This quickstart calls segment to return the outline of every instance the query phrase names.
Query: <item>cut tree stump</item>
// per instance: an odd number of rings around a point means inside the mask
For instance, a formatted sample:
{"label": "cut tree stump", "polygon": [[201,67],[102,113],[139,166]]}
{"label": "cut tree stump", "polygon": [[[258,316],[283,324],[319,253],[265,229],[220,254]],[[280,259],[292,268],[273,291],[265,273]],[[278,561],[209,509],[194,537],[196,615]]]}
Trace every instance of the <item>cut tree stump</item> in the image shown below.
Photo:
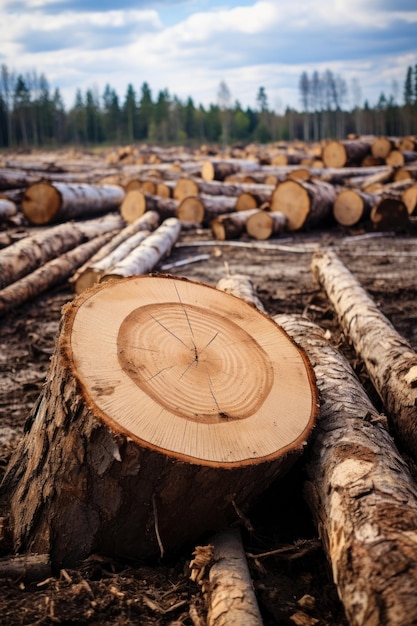
{"label": "cut tree stump", "polygon": [[280,315],[273,317],[307,353],[314,368],[321,400],[320,412],[310,445],[306,453],[304,466],[307,477],[305,493],[332,569],[333,577],[350,626],[406,626],[417,623],[417,604],[415,600],[415,591],[417,583],[417,486],[385,426],[386,419],[376,411],[352,369],[342,354],[328,343],[323,330],[305,318]]}
{"label": "cut tree stump", "polygon": [[153,558],[176,551],[208,532],[219,531],[237,519],[276,478],[288,470],[303,451],[314,424],[317,407],[315,379],[304,353],[273,320],[238,298],[202,284],[166,276],[145,276],[100,284],[80,295],[64,309],[60,334],[44,388],[26,424],[24,436],[10,463],[2,486],[10,504],[10,525],[15,550],[50,554],[54,567],[73,564],[93,552],[134,559]]}
{"label": "cut tree stump", "polygon": [[270,205],[271,211],[277,211],[287,216],[288,222],[288,230],[295,231],[304,228],[325,224],[332,215],[333,204],[336,198],[337,191],[335,187],[328,183],[322,182],[287,180],[278,185],[272,194]]}
{"label": "cut tree stump", "polygon": [[[129,253],[124,256],[118,255],[117,250],[113,252],[112,261],[121,256],[119,260],[101,273],[100,282],[149,273],[163,257],[170,254],[172,248],[178,239],[181,232],[181,222],[176,218],[169,218],[162,223],[154,232],[148,235],[144,235],[144,232],[134,235],[135,239],[134,244]],[[126,241],[123,245],[122,255],[129,245]],[[142,237],[140,243],[138,237]]]}
{"label": "cut tree stump", "polygon": [[391,323],[383,314],[373,300],[333,251],[315,253],[312,263],[312,271],[315,278],[325,291],[336,312],[342,327],[351,340],[356,351],[365,364],[371,379],[387,410],[398,436],[407,450],[417,459],[417,355],[409,344],[396,330]]}
{"label": "cut tree stump", "polygon": [[85,218],[106,213],[117,210],[124,199],[125,193],[122,187],[115,185],[105,185],[97,186],[84,183],[51,183],[43,181],[30,185],[26,190],[22,199],[22,209],[25,216],[31,224],[43,225],[58,221],[66,221],[81,217]]}

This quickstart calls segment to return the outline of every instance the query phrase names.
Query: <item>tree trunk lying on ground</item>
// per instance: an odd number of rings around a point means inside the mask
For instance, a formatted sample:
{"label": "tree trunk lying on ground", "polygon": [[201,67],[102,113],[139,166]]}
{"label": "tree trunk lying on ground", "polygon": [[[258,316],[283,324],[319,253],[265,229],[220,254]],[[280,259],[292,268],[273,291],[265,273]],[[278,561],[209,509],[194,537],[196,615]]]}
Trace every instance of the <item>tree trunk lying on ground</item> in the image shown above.
{"label": "tree trunk lying on ground", "polygon": [[66,281],[73,273],[78,268],[98,250],[109,241],[112,233],[107,233],[82,244],[60,256],[46,263],[37,269],[9,285],[0,291],[0,316],[4,314],[43,292],[62,282]]}
{"label": "tree trunk lying on ground", "polygon": [[371,220],[375,228],[379,230],[392,231],[404,230],[409,224],[409,214],[406,206],[402,200],[390,194],[386,196],[384,195],[380,196],[378,200],[372,208],[370,215]]}
{"label": "tree trunk lying on ground", "polygon": [[371,211],[373,207],[377,202],[378,198],[375,194],[366,193],[358,189],[342,189],[337,195],[333,207],[333,215],[337,223],[343,226],[353,226],[370,218]]}
{"label": "tree trunk lying on ground", "polygon": [[198,547],[194,553],[195,557],[190,564],[191,572],[191,578],[200,584],[208,605],[207,626],[262,626],[263,622],[258,606],[243,547],[240,533],[238,529],[229,529],[218,533],[212,537],[208,545]]}
{"label": "tree trunk lying on ground", "polygon": [[8,220],[12,217],[17,214],[17,208],[16,204],[8,199],[4,198],[0,198],[0,223]]}
{"label": "tree trunk lying on ground", "polygon": [[278,185],[272,194],[270,205],[271,211],[277,211],[287,216],[288,222],[288,229],[292,231],[298,230],[302,228],[315,226],[326,223],[332,214],[333,205],[336,198],[336,188],[328,183],[307,181],[286,180]]}
{"label": "tree trunk lying on ground", "polygon": [[[104,232],[109,232],[109,228],[101,221],[97,222],[92,221],[84,224],[79,224],[71,222],[54,227],[24,238],[0,251],[0,289],[4,289],[8,285],[20,279],[48,261],[79,245],[87,240],[92,239]],[[111,230],[114,230],[118,220],[110,220],[109,225]]]}
{"label": "tree trunk lying on ground", "polygon": [[409,215],[412,216],[416,215],[417,211],[417,185],[413,185],[409,187],[402,192],[401,198],[407,209]]}
{"label": "tree trunk lying on ground", "polygon": [[371,379],[386,408],[396,431],[406,449],[417,459],[417,355],[409,344],[396,330],[390,322],[382,313],[374,301],[338,257],[331,251],[317,253],[313,258],[312,271],[315,278],[325,291],[336,312],[342,327],[351,340],[356,351],[365,364]]}
{"label": "tree trunk lying on ground", "polygon": [[415,591],[417,580],[417,488],[405,462],[400,455],[384,425],[385,418],[377,413],[346,359],[325,340],[323,330],[304,318],[279,315],[274,318],[307,353],[315,370],[321,399],[320,413],[311,443],[306,453],[306,495],[332,568],[333,577],[350,626],[406,626],[417,622],[417,605],[415,601]]}
{"label": "tree trunk lying on ground", "polygon": [[371,143],[360,138],[353,140],[342,140],[344,141],[335,140],[329,141],[324,147],[322,153],[322,158],[324,167],[335,168],[340,168],[354,164],[360,164],[365,157],[370,154],[371,148]]}
{"label": "tree trunk lying on ground", "polygon": [[182,221],[209,226],[212,220],[219,216],[236,210],[236,197],[202,194],[195,197],[185,197],[180,203],[177,213],[178,218]]}
{"label": "tree trunk lying on ground", "polygon": [[[237,298],[205,285],[171,277],[149,275],[101,284],[83,293],[65,308],[61,331],[45,386],[25,427],[25,434],[10,463],[2,486],[11,508],[10,526],[15,550],[50,553],[54,567],[72,564],[94,552],[133,559],[162,556],[200,538],[203,533],[219,531],[236,519],[237,511],[245,511],[276,477],[286,472],[303,451],[315,420],[317,404],[315,381],[303,351],[269,318]],[[250,371],[250,377],[241,377],[242,371]]]}
{"label": "tree trunk lying on ground", "polygon": [[170,217],[177,217],[179,205],[179,202],[173,198],[168,198],[150,194],[140,189],[136,189],[128,192],[120,208],[121,215],[125,221],[129,224],[134,222],[146,212],[151,211],[156,211],[159,215],[161,221]]}
{"label": "tree trunk lying on ground", "polygon": [[[114,264],[111,254],[118,248],[120,253],[120,246],[128,239],[139,232],[146,231],[148,235],[150,230],[155,230],[159,224],[159,214],[154,211],[147,211],[144,215],[134,222],[123,229],[109,241],[107,245],[102,247],[96,254],[73,275],[70,281],[73,286],[76,293],[80,293],[94,284],[98,283],[103,273]],[[127,252],[123,253],[126,257]]]}
{"label": "tree trunk lying on ground", "polygon": [[[111,261],[115,260],[117,256],[122,257],[116,262],[111,264],[107,269],[103,271],[100,278],[100,282],[137,275],[145,274],[151,271],[163,257],[170,254],[172,248],[178,239],[181,231],[181,222],[176,218],[168,218],[152,233],[148,235],[144,232],[134,235],[134,244],[130,251],[124,256],[124,252],[130,246],[129,243],[122,244],[123,248],[121,256],[117,254],[117,248],[114,252]],[[139,243],[138,235],[143,237]]]}
{"label": "tree trunk lying on ground", "polygon": [[84,183],[51,183],[44,181],[28,186],[22,200],[22,209],[25,216],[31,224],[43,225],[58,221],[65,221],[81,217],[89,217],[117,210],[124,199],[125,193],[122,187],[115,185],[107,185],[97,186]]}
{"label": "tree trunk lying on ground", "polygon": [[286,216],[278,212],[272,212],[257,208],[249,210],[233,212],[219,216],[210,222],[210,226],[215,238],[221,240],[235,239],[240,237],[245,232],[251,237],[258,240],[269,239],[272,235],[284,232],[287,228],[288,221]]}

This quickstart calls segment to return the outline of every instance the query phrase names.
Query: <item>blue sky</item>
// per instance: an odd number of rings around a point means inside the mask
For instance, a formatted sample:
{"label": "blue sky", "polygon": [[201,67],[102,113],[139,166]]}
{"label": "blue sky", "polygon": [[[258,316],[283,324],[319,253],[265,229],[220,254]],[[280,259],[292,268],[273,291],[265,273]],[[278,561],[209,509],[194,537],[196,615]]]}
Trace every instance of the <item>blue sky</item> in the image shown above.
{"label": "blue sky", "polygon": [[19,73],[34,72],[45,74],[52,88],[59,86],[67,106],[72,106],[77,88],[94,88],[102,95],[106,83],[116,89],[122,102],[129,82],[139,94],[143,82],[147,81],[155,98],[161,88],[182,99],[192,96],[196,105],[216,102],[220,81],[227,83],[233,101],[238,100],[244,106],[256,107],[256,95],[260,86],[265,88],[270,108],[280,112],[288,105],[301,109],[298,84],[301,73],[323,72],[328,69],[345,79],[348,89],[345,106],[352,107],[359,96],[374,105],[382,91],[388,96],[393,95],[401,104],[407,67],[417,65],[417,0],[162,0],[154,2],[141,0],[0,0],[0,63]]}

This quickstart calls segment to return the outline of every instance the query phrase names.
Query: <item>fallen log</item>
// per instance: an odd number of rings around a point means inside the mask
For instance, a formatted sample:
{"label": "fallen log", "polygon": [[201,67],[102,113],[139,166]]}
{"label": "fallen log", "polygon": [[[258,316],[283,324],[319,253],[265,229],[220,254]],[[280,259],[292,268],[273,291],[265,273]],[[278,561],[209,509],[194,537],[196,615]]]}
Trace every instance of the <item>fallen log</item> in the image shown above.
{"label": "fallen log", "polygon": [[177,213],[178,218],[182,221],[209,226],[214,219],[221,215],[236,211],[236,197],[201,194],[198,196],[185,198],[180,202]]}
{"label": "fallen log", "polygon": [[52,570],[49,555],[45,554],[26,554],[0,558],[0,579],[9,579],[21,582],[29,583],[44,580],[52,576]]}
{"label": "fallen log", "polygon": [[402,201],[405,205],[407,209],[409,216],[415,216],[417,213],[417,185],[414,184],[403,191],[401,197]]}
{"label": "fallen log", "polygon": [[[10,504],[10,527],[15,551],[35,551],[50,554],[53,567],[73,564],[93,552],[135,559],[150,558],[172,553],[206,533],[219,531],[237,519],[237,511],[245,512],[273,480],[288,470],[304,449],[314,423],[317,406],[314,378],[304,354],[271,319],[243,301],[205,285],[171,277],[149,275],[101,284],[79,296],[64,309],[60,334],[45,385],[25,428],[25,434],[8,467],[2,486]],[[240,373],[249,366],[252,376],[243,378]]]}
{"label": "fallen log", "polygon": [[405,448],[417,459],[417,355],[406,340],[398,332],[380,310],[377,305],[334,252],[327,251],[314,254],[312,265],[312,271],[315,278],[325,291],[336,312],[342,327],[351,340],[357,353],[364,362],[371,379],[388,412],[391,421],[397,434]]}
{"label": "fallen log", "polygon": [[252,281],[248,276],[241,274],[232,274],[222,278],[217,283],[216,288],[220,290],[240,298],[252,305],[262,312],[266,312],[262,303],[256,294],[255,286]]}
{"label": "fallen log", "polygon": [[221,240],[238,239],[246,230],[246,225],[248,218],[259,212],[259,209],[254,208],[247,211],[241,211],[223,214],[216,217],[210,222],[210,228],[215,239]]}
{"label": "fallen log", "polygon": [[85,218],[106,213],[117,210],[124,199],[125,193],[122,187],[115,185],[105,185],[97,186],[84,183],[51,183],[43,181],[28,186],[22,198],[22,209],[25,216],[31,224],[43,225],[59,221],[66,221],[81,217]]}
{"label": "fallen log", "polygon": [[326,223],[332,215],[332,211],[337,191],[335,187],[327,183],[322,182],[287,180],[278,185],[273,192],[271,196],[270,207],[271,211],[277,211],[287,216],[288,222],[288,230],[293,231]]}
{"label": "fallen log", "polygon": [[337,194],[333,207],[333,215],[337,223],[343,226],[353,226],[366,220],[370,219],[371,211],[378,200],[378,196],[364,192],[358,189],[341,189]]}
{"label": "fallen log", "polygon": [[198,547],[195,552],[195,557],[190,564],[192,580],[196,580],[201,586],[208,605],[207,626],[262,626],[263,623],[249,571],[239,529],[229,529],[218,533],[212,537],[208,546]]}
{"label": "fallen log", "polygon": [[[36,234],[24,238],[0,251],[0,290],[28,274],[43,264],[88,240],[94,238],[102,233],[103,222],[92,222],[81,225],[71,222],[53,227]],[[110,224],[114,229],[116,222],[112,220]]]}
{"label": "fallen log", "polygon": [[31,175],[26,172],[18,171],[11,169],[2,168],[0,171],[0,191],[15,189],[24,189],[29,185],[39,181],[41,177],[38,175]]}
{"label": "fallen log", "polygon": [[335,140],[329,141],[324,147],[322,151],[322,158],[324,167],[331,168],[340,168],[354,164],[360,164],[365,157],[370,154],[371,148],[371,144],[369,141],[362,139],[356,139],[354,140],[342,140],[344,141]]}
{"label": "fallen log", "polygon": [[397,231],[406,229],[409,225],[409,215],[407,207],[401,199],[391,194],[380,196],[378,200],[371,209],[370,218],[373,224],[378,230],[391,231]]}
{"label": "fallen log", "polygon": [[[139,232],[145,232],[147,234],[158,227],[159,223],[159,213],[152,211],[147,212],[131,224],[123,229],[116,235],[90,259],[71,277],[70,282],[77,294],[81,293],[86,289],[97,283],[105,270],[109,269],[118,260],[130,252],[137,243],[132,243],[131,237]],[[130,249],[126,252],[120,251],[120,246],[130,238]],[[114,251],[119,250],[118,257],[111,257]]]}
{"label": "fallen log", "polygon": [[246,231],[249,236],[257,240],[263,240],[268,239],[274,235],[281,234],[288,230],[288,219],[286,215],[277,211],[260,210],[248,217],[246,221]]}
{"label": "fallen log", "polygon": [[17,214],[17,207],[15,203],[5,198],[0,198],[0,222],[6,221]]}
{"label": "fallen log", "polygon": [[415,601],[415,589],[417,581],[417,488],[405,462],[384,425],[386,419],[376,411],[352,369],[342,354],[327,342],[323,330],[305,318],[280,315],[273,317],[307,353],[312,363],[317,378],[321,402],[319,416],[312,440],[305,457],[306,482],[304,491],[331,566],[334,581],[350,626],[367,626],[374,623],[380,626],[405,626],[417,622],[417,605]]}
{"label": "fallen log", "polygon": [[90,241],[86,242],[48,262],[32,272],[0,290],[0,315],[2,315],[58,284],[66,280],[72,275],[74,271],[89,259],[99,248],[107,243],[111,236],[111,232],[106,234],[98,236]]}
{"label": "fallen log", "polygon": [[[141,242],[137,243],[137,235],[143,235],[143,232],[133,236],[136,238],[133,248],[126,256],[124,256],[101,273],[100,282],[149,273],[163,257],[169,254],[173,246],[178,239],[181,231],[181,222],[176,218],[168,218],[151,234],[142,238]],[[113,255],[112,260],[119,256],[117,253]],[[123,253],[128,246],[122,244],[124,247]]]}
{"label": "fallen log", "polygon": [[179,203],[176,199],[159,196],[147,193],[141,189],[136,189],[128,192],[120,208],[120,212],[124,220],[129,224],[134,222],[146,212],[151,211],[157,212],[162,220],[172,217],[177,217],[178,213]]}
{"label": "fallen log", "polygon": [[230,175],[243,171],[249,171],[257,169],[259,166],[257,162],[253,160],[237,159],[227,160],[225,161],[213,159],[204,161],[201,167],[201,178],[205,181],[209,181],[216,180],[223,181]]}

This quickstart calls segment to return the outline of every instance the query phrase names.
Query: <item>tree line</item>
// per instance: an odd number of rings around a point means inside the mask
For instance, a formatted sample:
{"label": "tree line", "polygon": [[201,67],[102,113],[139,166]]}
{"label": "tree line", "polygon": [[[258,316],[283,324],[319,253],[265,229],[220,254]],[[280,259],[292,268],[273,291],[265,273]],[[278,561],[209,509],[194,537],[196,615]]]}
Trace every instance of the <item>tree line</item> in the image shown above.
{"label": "tree line", "polygon": [[343,77],[328,70],[324,72],[302,73],[299,80],[300,110],[288,106],[282,114],[270,109],[265,88],[260,86],[256,95],[256,106],[243,108],[238,101],[234,101],[225,81],[220,82],[216,102],[206,107],[196,104],[191,96],[183,100],[171,95],[167,89],[161,90],[154,97],[148,83],[144,82],[137,93],[133,84],[129,84],[122,100],[114,88],[107,84],[101,95],[96,88],[90,88],[83,92],[77,89],[73,106],[66,110],[59,88],[51,89],[46,76],[35,71],[26,74],[16,73],[3,64],[0,73],[0,148],[55,146],[67,144],[88,146],[123,144],[144,141],[166,144],[185,144],[287,141],[298,139],[310,142],[332,137],[342,138],[349,134],[399,136],[417,134],[417,65],[408,67],[405,74],[402,102],[399,102],[398,86],[393,85],[393,92],[387,97],[383,92],[374,106],[362,102],[360,84],[354,80],[350,87],[354,104],[348,108],[348,87]]}

